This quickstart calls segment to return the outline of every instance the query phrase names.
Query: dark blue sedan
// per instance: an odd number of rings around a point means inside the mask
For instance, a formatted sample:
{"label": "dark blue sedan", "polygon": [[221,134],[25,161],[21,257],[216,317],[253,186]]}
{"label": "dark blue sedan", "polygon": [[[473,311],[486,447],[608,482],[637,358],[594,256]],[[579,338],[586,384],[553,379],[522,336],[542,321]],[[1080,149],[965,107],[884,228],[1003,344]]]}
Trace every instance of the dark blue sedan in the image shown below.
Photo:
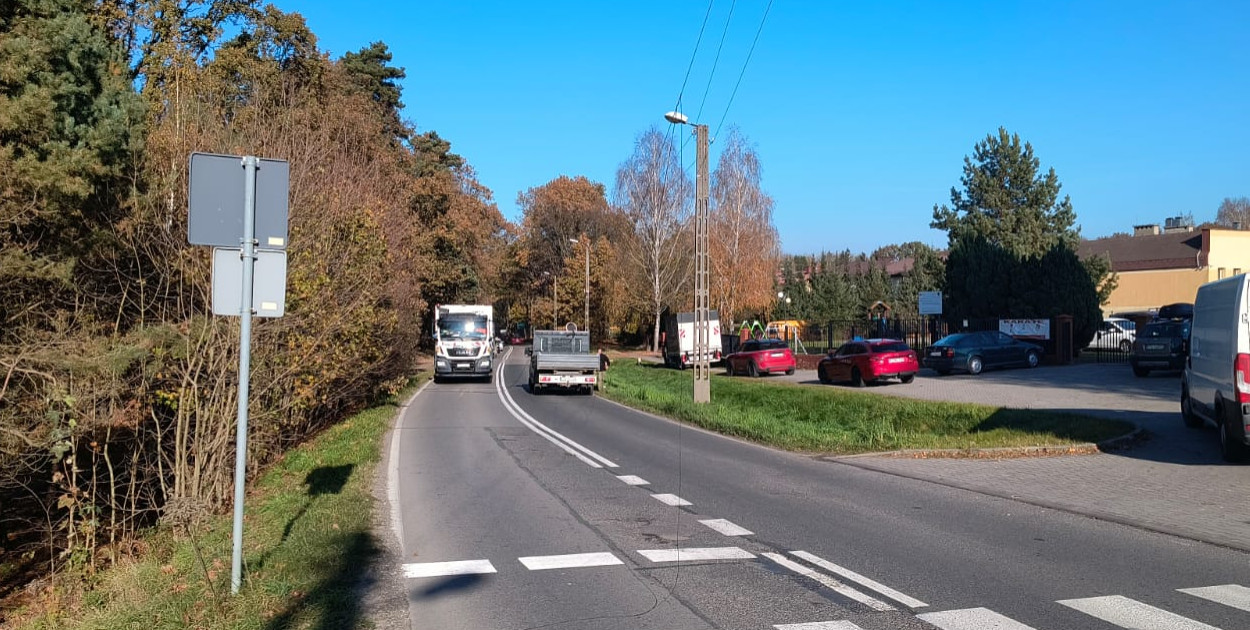
{"label": "dark blue sedan", "polygon": [[946,336],[925,350],[923,361],[924,366],[934,370],[941,376],[956,371],[965,371],[973,375],[979,374],[986,368],[1009,367],[1035,367],[1039,365],[1043,348],[1035,344],[1019,340],[1002,332],[982,332],[959,333]]}

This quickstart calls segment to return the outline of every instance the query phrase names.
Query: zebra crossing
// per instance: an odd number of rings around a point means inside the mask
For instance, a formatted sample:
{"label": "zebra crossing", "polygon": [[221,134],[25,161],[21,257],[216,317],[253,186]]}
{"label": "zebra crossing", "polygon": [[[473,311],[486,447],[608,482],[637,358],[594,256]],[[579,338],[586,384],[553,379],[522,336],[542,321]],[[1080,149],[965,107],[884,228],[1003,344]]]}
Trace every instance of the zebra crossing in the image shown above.
{"label": "zebra crossing", "polygon": [[[1131,630],[1238,630],[1250,626],[1250,619],[1240,620],[1236,626],[1218,627],[1122,595],[1108,595],[1084,598],[1059,600],[1055,603],[1116,627]],[[1038,627],[1026,624],[989,608],[977,607],[916,614],[917,618],[941,630],[1064,630],[1059,627]],[[1179,592],[1242,611],[1250,612],[1250,587],[1234,584],[1178,589]],[[864,630],[847,619],[773,625],[776,630]]]}

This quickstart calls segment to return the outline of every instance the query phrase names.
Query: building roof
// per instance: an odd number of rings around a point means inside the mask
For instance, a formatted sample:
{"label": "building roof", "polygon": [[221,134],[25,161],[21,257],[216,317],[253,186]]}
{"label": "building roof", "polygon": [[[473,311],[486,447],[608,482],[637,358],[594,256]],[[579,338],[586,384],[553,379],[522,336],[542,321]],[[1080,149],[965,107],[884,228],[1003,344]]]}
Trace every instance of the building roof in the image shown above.
{"label": "building roof", "polygon": [[1120,235],[1081,241],[1077,252],[1082,258],[1097,255],[1105,255],[1110,258],[1113,272],[1122,272],[1160,269],[1201,268],[1207,264],[1207,251],[1204,247],[1206,231],[1201,229],[1189,232],[1179,232],[1154,235]]}

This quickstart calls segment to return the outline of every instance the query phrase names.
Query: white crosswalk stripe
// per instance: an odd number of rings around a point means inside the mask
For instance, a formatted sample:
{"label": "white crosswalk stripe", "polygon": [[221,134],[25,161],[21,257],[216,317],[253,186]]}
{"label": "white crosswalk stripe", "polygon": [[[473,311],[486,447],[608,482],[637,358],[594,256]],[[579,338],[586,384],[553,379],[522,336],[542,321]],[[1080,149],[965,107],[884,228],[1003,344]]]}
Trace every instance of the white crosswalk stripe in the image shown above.
{"label": "white crosswalk stripe", "polygon": [[541,570],[575,568],[620,565],[625,563],[607,551],[599,553],[587,553],[544,556],[522,557],[517,559],[530,570]]}
{"label": "white crosswalk stripe", "polygon": [[921,614],[916,617],[943,630],[1036,630],[1031,627],[1018,622],[986,608],[972,608]]}
{"label": "white crosswalk stripe", "polygon": [[823,622],[816,622],[774,625],[775,630],[863,630],[860,626],[848,621],[825,621]]}
{"label": "white crosswalk stripe", "polygon": [[416,563],[407,563],[402,566],[405,577],[411,578],[440,577],[458,575],[496,573],[496,569],[489,560],[480,560]]}
{"label": "white crosswalk stripe", "polygon": [[737,525],[725,519],[707,519],[698,521],[704,525],[723,535],[730,536],[744,536],[753,535],[753,532]]}
{"label": "white crosswalk stripe", "polygon": [[1250,612],[1250,588],[1240,585],[1231,584],[1227,585],[1185,589],[1178,589],[1178,591],[1231,607]]}
{"label": "white crosswalk stripe", "polygon": [[737,560],[754,559],[756,555],[737,547],[725,547],[721,548],[695,548],[644,550],[638,550],[637,553],[656,563],[663,562],[722,560]]}
{"label": "white crosswalk stripe", "polygon": [[1120,627],[1132,630],[1220,630],[1213,626],[1178,615],[1123,596],[1107,596],[1057,601],[1058,603]]}

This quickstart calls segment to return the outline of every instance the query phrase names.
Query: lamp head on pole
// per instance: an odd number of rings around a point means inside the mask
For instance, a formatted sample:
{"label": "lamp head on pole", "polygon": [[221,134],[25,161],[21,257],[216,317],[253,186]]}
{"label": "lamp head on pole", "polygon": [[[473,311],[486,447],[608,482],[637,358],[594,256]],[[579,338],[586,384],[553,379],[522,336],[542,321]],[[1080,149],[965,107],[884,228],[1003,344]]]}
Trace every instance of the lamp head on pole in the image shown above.
{"label": "lamp head on pole", "polygon": [[671,123],[678,124],[688,124],[688,117],[680,112],[674,111],[664,114],[665,119]]}

